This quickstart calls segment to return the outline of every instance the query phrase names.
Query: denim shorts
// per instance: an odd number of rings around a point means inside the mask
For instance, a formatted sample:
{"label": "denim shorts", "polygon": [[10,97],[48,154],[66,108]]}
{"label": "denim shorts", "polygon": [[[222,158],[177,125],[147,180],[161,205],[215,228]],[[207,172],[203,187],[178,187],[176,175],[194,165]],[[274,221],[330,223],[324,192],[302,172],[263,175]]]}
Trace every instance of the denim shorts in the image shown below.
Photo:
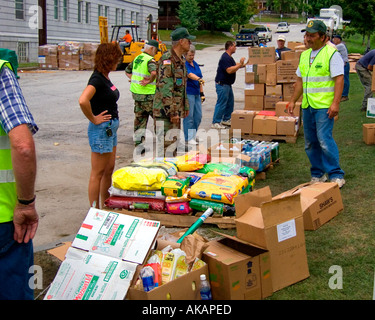
{"label": "denim shorts", "polygon": [[[103,154],[104,153],[111,153],[116,145],[117,147],[117,132],[119,125],[119,119],[113,119],[98,125],[96,125],[90,122],[88,128],[88,134],[89,142],[92,152]],[[107,134],[107,128],[110,128],[112,131],[112,135],[110,138]]]}

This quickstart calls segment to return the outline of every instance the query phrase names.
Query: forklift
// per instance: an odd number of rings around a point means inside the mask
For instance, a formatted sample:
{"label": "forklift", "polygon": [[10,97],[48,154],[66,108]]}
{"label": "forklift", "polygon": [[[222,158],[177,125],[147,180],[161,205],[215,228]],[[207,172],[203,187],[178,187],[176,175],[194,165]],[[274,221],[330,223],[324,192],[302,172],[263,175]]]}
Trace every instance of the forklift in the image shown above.
{"label": "forklift", "polygon": [[[123,58],[116,69],[122,70],[137,57],[141,53],[146,41],[138,37],[138,31],[139,25],[131,24],[129,25],[116,25],[112,26],[111,42],[121,43],[122,38],[125,34],[125,32],[127,29],[132,37],[130,45],[123,48]],[[155,55],[155,60],[158,61],[163,53],[167,51],[166,45],[158,40],[157,23],[153,22],[149,22],[151,29],[151,38],[159,41],[159,47],[160,51]],[[101,44],[108,42],[108,32],[107,17],[99,17],[99,24]]]}

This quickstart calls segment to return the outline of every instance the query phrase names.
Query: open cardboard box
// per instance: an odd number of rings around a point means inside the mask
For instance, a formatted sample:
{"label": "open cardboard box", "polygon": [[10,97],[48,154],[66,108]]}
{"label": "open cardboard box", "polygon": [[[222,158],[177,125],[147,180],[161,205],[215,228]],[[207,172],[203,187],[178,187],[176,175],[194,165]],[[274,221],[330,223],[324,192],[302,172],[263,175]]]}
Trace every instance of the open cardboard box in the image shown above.
{"label": "open cardboard box", "polygon": [[[142,266],[139,266],[136,272],[131,285],[128,291],[127,299],[132,300],[201,300],[199,285],[200,287],[200,275],[205,274],[207,279],[209,279],[208,274],[208,266],[207,264],[202,267],[194,271],[191,271],[171,281],[153,289],[150,291],[146,292],[136,286],[136,283]],[[162,237],[158,237],[156,244],[156,249],[161,250],[170,245],[174,248],[181,248],[181,250],[185,244],[186,249],[192,250],[191,252],[187,252],[187,257],[191,257],[196,254],[196,257],[201,258],[202,253],[207,246],[207,240],[195,233],[193,235],[189,235],[179,244],[170,240],[163,240]],[[175,234],[177,240],[187,229]]]}
{"label": "open cardboard box", "polygon": [[270,259],[268,251],[254,246],[238,238],[219,233],[221,235],[225,237],[221,240],[209,242],[208,247],[203,254],[203,260],[208,264],[212,294],[214,300],[260,300],[273,294],[270,267]]}
{"label": "open cardboard box", "polygon": [[237,237],[252,244],[269,251],[271,263],[272,285],[274,292],[309,277],[309,272],[307,260],[302,210],[300,199],[300,194],[292,195],[279,199],[272,199],[271,192],[269,186],[246,194],[240,195],[235,199],[236,213],[236,217]]}
{"label": "open cardboard box", "polygon": [[299,185],[289,190],[274,197],[275,200],[295,194],[300,194],[301,203],[304,221],[304,230],[316,230],[340,213],[344,208],[340,190],[337,183],[330,182],[320,183],[309,183],[311,182]]}
{"label": "open cardboard box", "polygon": [[91,208],[83,222],[65,257],[46,295],[45,300],[120,300],[124,299],[138,266],[143,263],[154,243],[160,227],[160,222],[149,220],[108,211]]}

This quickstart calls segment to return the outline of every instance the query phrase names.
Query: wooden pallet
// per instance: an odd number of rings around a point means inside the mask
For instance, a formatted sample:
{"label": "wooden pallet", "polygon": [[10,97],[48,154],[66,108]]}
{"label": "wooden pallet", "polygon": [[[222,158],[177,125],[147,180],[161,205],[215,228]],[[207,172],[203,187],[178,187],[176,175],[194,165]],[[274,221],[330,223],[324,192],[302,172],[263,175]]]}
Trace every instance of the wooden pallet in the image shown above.
{"label": "wooden pallet", "polygon": [[241,139],[253,140],[264,141],[283,141],[287,143],[296,143],[298,134],[294,135],[295,136],[279,135],[273,135],[253,134],[248,134],[244,133],[242,134],[241,135]]}
{"label": "wooden pallet", "polygon": [[[137,210],[115,209],[108,208],[104,209],[132,216],[134,216],[146,219],[160,221],[161,224],[167,227],[189,227],[196,221],[200,214],[194,215],[183,215],[171,214],[163,212],[153,211],[148,210],[148,211]],[[235,228],[235,224],[234,217],[226,217],[214,216],[206,219],[204,224],[212,224],[216,225],[219,229],[228,229]]]}

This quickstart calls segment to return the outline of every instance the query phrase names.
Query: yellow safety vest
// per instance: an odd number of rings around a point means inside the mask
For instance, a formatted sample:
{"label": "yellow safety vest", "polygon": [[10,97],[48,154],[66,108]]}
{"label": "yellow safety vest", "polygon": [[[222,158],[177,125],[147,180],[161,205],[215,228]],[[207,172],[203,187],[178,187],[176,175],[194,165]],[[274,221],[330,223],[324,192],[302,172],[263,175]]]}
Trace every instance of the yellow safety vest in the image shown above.
{"label": "yellow safety vest", "polygon": [[134,59],[133,64],[130,91],[136,94],[144,94],[148,95],[151,94],[155,94],[156,88],[156,81],[153,82],[143,87],[140,83],[144,77],[150,77],[150,73],[148,70],[148,65],[149,61],[153,59],[153,57],[146,53],[142,53]]}
{"label": "yellow safety vest", "polygon": [[[13,214],[15,206],[17,201],[16,186],[14,174],[12,164],[11,154],[10,141],[8,136],[0,125],[0,223],[8,222],[13,220]],[[13,71],[12,65],[8,61],[0,60],[0,73],[4,66],[6,66]]]}
{"label": "yellow safety vest", "polygon": [[335,81],[330,77],[330,61],[333,55],[337,50],[331,46],[325,45],[318,53],[314,59],[313,63],[310,66],[310,56],[313,49],[309,49],[301,53],[299,67],[303,83],[303,95],[302,108],[306,108],[310,106],[315,109],[320,109],[329,108],[333,102]]}

